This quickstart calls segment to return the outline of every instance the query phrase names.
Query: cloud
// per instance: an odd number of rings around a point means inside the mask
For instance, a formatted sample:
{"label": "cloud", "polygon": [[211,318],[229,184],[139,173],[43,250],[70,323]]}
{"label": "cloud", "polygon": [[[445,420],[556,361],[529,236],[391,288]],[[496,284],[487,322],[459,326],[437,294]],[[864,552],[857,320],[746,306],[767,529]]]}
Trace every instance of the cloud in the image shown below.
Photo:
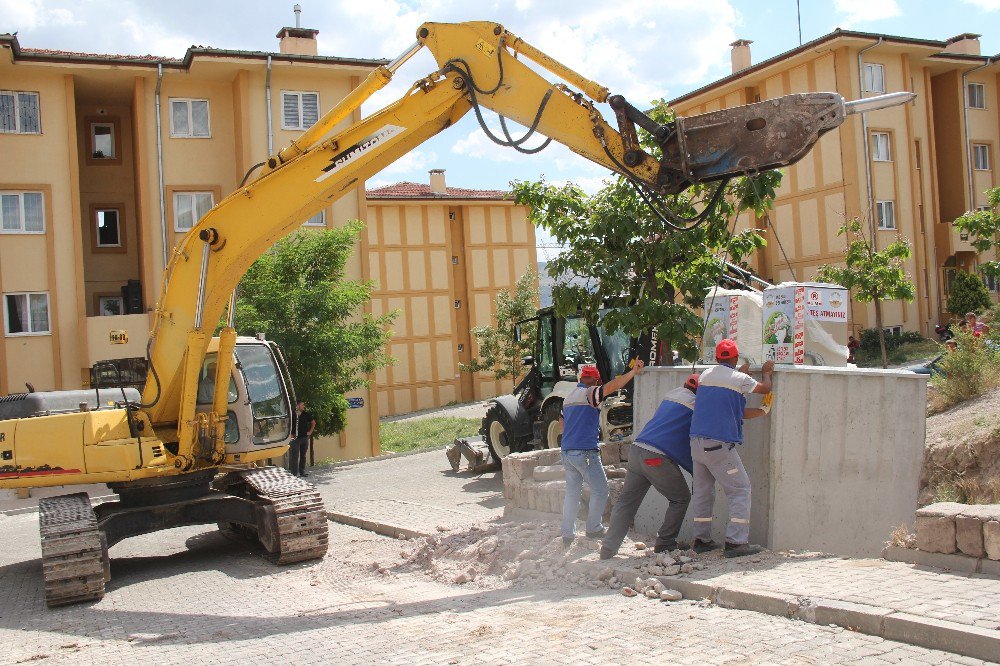
{"label": "cloud", "polygon": [[902,13],[896,0],[835,0],[834,4],[837,12],[845,15],[843,21],[845,26],[861,23],[868,23],[898,16]]}
{"label": "cloud", "polygon": [[961,0],[965,3],[973,5],[984,11],[989,12],[1000,10],[1000,0]]}
{"label": "cloud", "polygon": [[0,0],[0,14],[3,18],[3,30],[12,32],[38,28],[49,24],[57,26],[68,26],[76,23],[72,10],[65,8],[54,8],[42,0]]}
{"label": "cloud", "polygon": [[404,155],[387,167],[380,171],[380,175],[405,174],[421,171],[425,171],[434,168],[438,168],[438,155],[433,151],[412,150]]}

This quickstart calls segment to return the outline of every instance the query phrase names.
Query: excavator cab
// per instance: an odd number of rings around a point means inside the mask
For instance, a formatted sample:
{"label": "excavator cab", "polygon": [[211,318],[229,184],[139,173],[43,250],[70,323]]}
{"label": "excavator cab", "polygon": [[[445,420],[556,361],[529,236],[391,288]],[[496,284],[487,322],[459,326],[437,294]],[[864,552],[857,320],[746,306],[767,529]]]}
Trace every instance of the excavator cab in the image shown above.
{"label": "excavator cab", "polygon": [[[238,337],[234,351],[235,361],[231,375],[227,399],[228,406],[225,434],[225,452],[227,456],[243,454],[264,449],[285,446],[290,438],[294,403],[294,390],[279,347],[275,343],[248,337]],[[199,378],[196,412],[208,412],[212,410],[219,339],[213,338],[203,362]]]}

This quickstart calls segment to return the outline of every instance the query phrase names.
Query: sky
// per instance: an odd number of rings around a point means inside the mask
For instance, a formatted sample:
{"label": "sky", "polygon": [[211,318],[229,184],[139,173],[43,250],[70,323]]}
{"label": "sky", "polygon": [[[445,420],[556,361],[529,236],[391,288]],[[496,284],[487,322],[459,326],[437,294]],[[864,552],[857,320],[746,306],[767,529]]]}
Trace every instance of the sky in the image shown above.
{"label": "sky", "polygon": [[[963,32],[980,32],[983,55],[1000,54],[1000,0],[607,0],[605,0],[301,0],[301,27],[317,29],[320,55],[393,59],[415,41],[415,30],[425,21],[489,20],[499,22],[515,34],[585,76],[604,85],[640,107],[658,98],[672,99],[731,73],[730,42],[749,38],[755,63],[798,46],[797,4],[801,12],[801,38],[804,43],[839,28],[920,38],[943,40]],[[22,47],[99,53],[142,54],[181,58],[190,45],[243,50],[278,51],[276,33],[282,26],[294,26],[293,0],[173,0],[164,3],[133,0],[0,0],[0,32],[15,32]],[[573,181],[593,193],[610,172],[554,143],[537,155],[524,155],[495,145],[484,136],[471,112],[462,121],[407,154],[367,183],[370,188],[402,181],[427,182],[429,169],[444,168],[450,186],[506,190],[511,180]],[[362,108],[365,116],[400,97],[412,82],[435,70],[432,56],[424,49],[397,72],[392,83]],[[539,260],[545,260],[554,251],[540,234]],[[605,118],[614,119],[605,105]]]}

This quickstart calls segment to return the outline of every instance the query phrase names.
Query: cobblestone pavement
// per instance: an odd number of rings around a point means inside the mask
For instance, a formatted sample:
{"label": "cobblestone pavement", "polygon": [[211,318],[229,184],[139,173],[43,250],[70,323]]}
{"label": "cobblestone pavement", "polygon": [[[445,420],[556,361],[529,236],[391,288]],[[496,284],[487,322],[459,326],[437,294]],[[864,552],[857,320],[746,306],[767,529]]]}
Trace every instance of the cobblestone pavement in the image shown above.
{"label": "cobblestone pavement", "polygon": [[478,475],[452,472],[443,450],[433,450],[429,452],[352,464],[310,468],[308,480],[316,484],[322,495],[328,511],[346,514],[359,518],[407,528],[414,531],[434,533],[438,526],[457,528],[481,524],[503,515],[502,475],[499,471]]}
{"label": "cobblestone pavement", "polygon": [[196,664],[260,663],[265,664],[353,664],[652,663],[657,662],[823,664],[848,663],[941,663],[972,664],[981,662],[846,631],[688,601],[666,604],[644,599],[628,599],[613,591],[582,589],[565,583],[533,588],[510,586],[498,589],[444,584],[398,568],[376,569],[371,563],[397,559],[405,543],[331,523],[331,550],[323,562],[279,568],[207,527],[182,528],[128,540],[112,548],[112,584],[103,601],[48,611],[42,600],[35,515],[0,516],[5,539],[0,572],[4,593],[0,601],[0,663],[115,664],[133,663]]}

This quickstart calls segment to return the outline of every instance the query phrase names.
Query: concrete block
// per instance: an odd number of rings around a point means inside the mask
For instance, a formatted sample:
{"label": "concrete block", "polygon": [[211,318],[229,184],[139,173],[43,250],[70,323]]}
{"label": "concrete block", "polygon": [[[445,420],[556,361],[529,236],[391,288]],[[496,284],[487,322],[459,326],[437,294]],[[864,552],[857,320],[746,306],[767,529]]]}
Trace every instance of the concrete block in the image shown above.
{"label": "concrete block", "polygon": [[804,621],[815,624],[824,625],[832,624],[871,635],[881,635],[883,619],[894,611],[892,609],[831,599],[812,599],[798,610],[798,617]]}
{"label": "concrete block", "polygon": [[969,506],[963,504],[950,502],[935,503],[921,508],[916,511],[916,517],[949,517],[953,518],[969,508]]}
{"label": "concrete block", "polygon": [[602,465],[616,464],[620,462],[620,455],[619,448],[617,443],[600,443],[599,448]]}
{"label": "concrete block", "polygon": [[793,596],[762,590],[751,590],[727,587],[719,587],[715,597],[714,602],[721,607],[755,611],[781,617],[793,617],[799,609],[797,598]]}
{"label": "concrete block", "polygon": [[546,511],[552,513],[561,513],[564,499],[566,486],[565,481],[556,480],[552,481],[541,482],[536,484],[540,496],[538,502],[538,510]]}
{"label": "concrete block", "polygon": [[561,465],[554,465],[550,466],[546,465],[539,465],[534,468],[533,473],[533,478],[536,482],[563,479],[565,478],[565,468]]}
{"label": "concrete block", "polygon": [[630,449],[631,449],[632,443],[629,439],[618,443],[619,449],[619,457],[621,462],[627,462]]}
{"label": "concrete block", "polygon": [[883,558],[889,561],[901,562],[965,573],[977,573],[981,563],[989,560],[981,560],[957,553],[953,554],[930,552],[894,546],[888,546],[882,553]]}
{"label": "concrete block", "polygon": [[995,577],[1000,579],[1000,561],[988,559],[978,559],[979,567],[979,573]]}
{"label": "concrete block", "polygon": [[1000,631],[905,613],[892,613],[884,618],[882,637],[888,640],[894,640],[931,649],[946,651],[987,661],[995,660],[1000,651]]}
{"label": "concrete block", "polygon": [[918,515],[916,519],[917,548],[927,552],[950,553],[956,552],[955,522],[954,515],[948,516],[924,516]]}
{"label": "concrete block", "polygon": [[983,528],[983,532],[984,548],[986,556],[991,560],[1000,560],[1000,521],[993,520],[984,523]]}
{"label": "concrete block", "polygon": [[977,517],[973,517],[962,515],[955,517],[956,535],[956,544],[959,551],[972,557],[980,558],[985,556],[983,533],[983,522]]}
{"label": "concrete block", "polygon": [[555,465],[561,465],[561,453],[560,449],[543,449],[533,453],[535,454],[538,465],[550,466]]}
{"label": "concrete block", "polygon": [[993,520],[1000,521],[1000,504],[992,504],[990,505],[966,505],[959,515],[970,517],[974,517],[979,518],[981,522],[987,522]]}

